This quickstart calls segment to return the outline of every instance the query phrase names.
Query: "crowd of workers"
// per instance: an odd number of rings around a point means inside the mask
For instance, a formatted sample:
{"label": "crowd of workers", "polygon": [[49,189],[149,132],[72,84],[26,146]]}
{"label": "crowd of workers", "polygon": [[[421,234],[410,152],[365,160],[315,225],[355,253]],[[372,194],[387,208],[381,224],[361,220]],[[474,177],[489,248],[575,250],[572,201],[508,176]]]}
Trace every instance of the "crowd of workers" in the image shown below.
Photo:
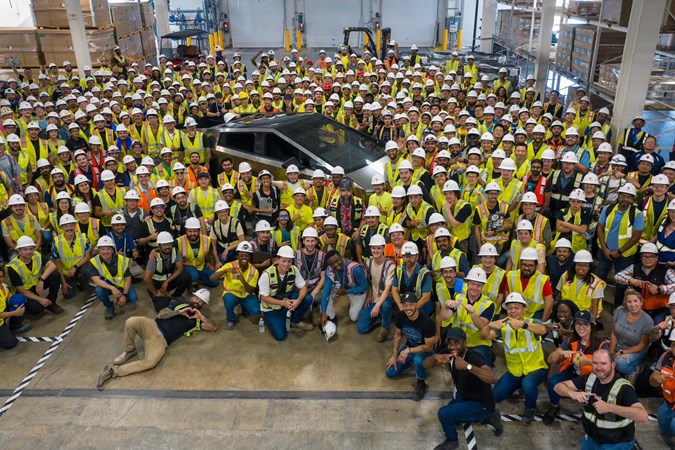
{"label": "crowd of workers", "polygon": [[[393,44],[383,62],[366,52],[358,57],[342,45],[332,58],[323,49],[315,62],[302,58],[296,50],[278,59],[273,51],[256,55],[250,79],[238,53],[230,63],[222,52],[177,67],[161,55],[159,66],[130,64],[118,53],[116,70],[85,68],[81,79],[68,61],[39,73],[20,69],[8,80],[0,101],[0,193],[5,283],[0,285],[0,348],[17,346],[16,335],[31,330],[26,315],[62,314],[59,301],[92,289],[104,306],[104,318],[111,321],[125,304],[139,300],[135,285],[142,281],[157,312],[156,318],[134,317],[126,320],[124,351],[99,375],[98,384],[155,367],[174,340],[199,330],[215,331],[219,326],[202,313],[220,284],[228,331],[236,327],[239,314],[255,316],[276,340],[285,340],[291,330],[313,331],[312,316],[328,341],[337,333],[336,297],[348,297],[348,317],[360,334],[372,333],[381,344],[393,334],[393,353],[386,363],[385,375],[392,379],[411,369],[416,373],[415,400],[424,398],[428,368],[448,365],[457,391],[453,401],[438,412],[446,438],[439,450],[458,446],[456,422],[485,422],[502,434],[501,415],[495,405],[520,390],[524,397],[523,424],[534,422],[540,385],[545,385],[550,403],[541,420],[550,426],[560,414],[561,395],[584,404],[584,448],[633,448],[635,423],[648,418],[635,393],[661,391],[665,400],[657,415],[664,440],[675,436],[675,272],[675,160],[658,150],[656,138],[644,131],[645,119],[637,116],[612,147],[609,109],[594,110],[582,87],[565,106],[556,90],[548,92],[529,74],[523,86],[513,86],[503,68],[495,78],[483,74],[471,55],[453,54],[443,67],[422,67],[416,46],[404,57]],[[373,176],[367,199],[355,195],[355,186],[339,165],[302,180],[298,166],[288,166],[286,180],[275,180],[267,169],[254,174],[249,163],[224,157],[214,180],[210,173],[213,144],[200,128],[246,114],[300,114],[321,114],[381,140],[389,159],[382,175]],[[507,370],[499,377],[494,370],[495,347],[502,347]],[[137,356],[135,337],[144,340],[144,358],[128,362]],[[544,355],[544,339],[551,340],[555,350]],[[613,269],[614,295],[607,295]]]}

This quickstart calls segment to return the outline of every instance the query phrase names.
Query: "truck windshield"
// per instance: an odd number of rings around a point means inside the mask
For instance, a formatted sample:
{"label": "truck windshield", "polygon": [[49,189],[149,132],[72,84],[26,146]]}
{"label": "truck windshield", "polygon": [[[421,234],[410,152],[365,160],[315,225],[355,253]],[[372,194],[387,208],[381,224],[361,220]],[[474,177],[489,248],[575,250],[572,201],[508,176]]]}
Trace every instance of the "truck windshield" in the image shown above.
{"label": "truck windshield", "polygon": [[330,165],[343,167],[347,173],[360,169],[386,155],[383,147],[375,138],[356,131],[316,114],[308,115],[305,119],[290,123],[278,128],[278,131],[297,143]]}

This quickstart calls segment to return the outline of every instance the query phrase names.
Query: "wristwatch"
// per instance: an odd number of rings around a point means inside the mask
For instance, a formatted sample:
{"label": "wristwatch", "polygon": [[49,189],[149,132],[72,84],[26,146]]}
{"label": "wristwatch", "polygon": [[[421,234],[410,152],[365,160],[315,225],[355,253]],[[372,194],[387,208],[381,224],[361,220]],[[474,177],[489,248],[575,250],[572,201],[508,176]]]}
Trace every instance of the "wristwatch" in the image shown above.
{"label": "wristwatch", "polygon": [[473,366],[471,365],[473,364],[467,364],[466,369],[467,371],[471,371]]}

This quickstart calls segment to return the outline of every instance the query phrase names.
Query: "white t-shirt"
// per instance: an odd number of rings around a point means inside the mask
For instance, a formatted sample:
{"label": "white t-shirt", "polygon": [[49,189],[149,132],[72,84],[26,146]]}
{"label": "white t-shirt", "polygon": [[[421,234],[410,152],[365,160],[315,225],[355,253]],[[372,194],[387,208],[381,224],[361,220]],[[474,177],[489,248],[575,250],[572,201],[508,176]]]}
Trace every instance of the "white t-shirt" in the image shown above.
{"label": "white t-shirt", "polygon": [[[258,283],[259,293],[260,297],[266,296],[270,296],[270,284],[269,275],[265,270],[260,276]],[[296,266],[295,288],[299,290],[306,286],[306,282],[300,273],[300,271]]]}

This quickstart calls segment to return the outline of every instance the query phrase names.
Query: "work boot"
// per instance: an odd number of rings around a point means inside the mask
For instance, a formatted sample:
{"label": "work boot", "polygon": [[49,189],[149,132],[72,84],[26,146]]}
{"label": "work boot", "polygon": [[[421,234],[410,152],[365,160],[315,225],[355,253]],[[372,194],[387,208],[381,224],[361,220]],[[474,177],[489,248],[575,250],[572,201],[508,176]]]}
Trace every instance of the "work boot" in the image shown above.
{"label": "work boot", "polygon": [[522,416],[522,423],[525,425],[530,425],[534,420],[536,412],[535,408],[529,409],[531,408],[525,408],[525,409]]}
{"label": "work boot", "polygon": [[64,311],[61,307],[54,303],[53,303],[46,307],[46,309],[54,314],[58,315],[63,313]]}
{"label": "work boot", "polygon": [[302,321],[301,322],[295,323],[291,323],[291,328],[294,328],[299,329],[303,331],[311,331],[315,328],[312,324]]}
{"label": "work boot", "polygon": [[426,394],[427,388],[428,387],[424,380],[417,379],[415,390],[413,396],[413,400],[418,401],[422,400]]}
{"label": "work boot", "polygon": [[551,405],[545,413],[542,418],[542,422],[546,425],[549,426],[553,424],[560,410],[560,407],[558,406]]}
{"label": "work boot", "polygon": [[15,335],[18,334],[22,334],[27,332],[31,330],[32,329],[32,325],[28,322],[24,322],[20,327],[15,330],[12,330]]}
{"label": "work boot", "polygon": [[101,391],[103,390],[103,385],[108,381],[114,376],[113,369],[111,368],[107,365],[105,365],[99,375],[97,382],[97,389]]}
{"label": "work boot", "polygon": [[381,343],[385,342],[388,338],[388,337],[390,330],[389,328],[381,327],[378,331],[376,338],[377,342]]}
{"label": "work boot", "polygon": [[104,319],[107,320],[112,320],[114,317],[114,308],[106,308],[104,312]]}
{"label": "work boot", "polygon": [[124,351],[112,361],[114,365],[119,365],[123,364],[133,357],[137,356],[137,351],[138,350],[134,349],[132,351],[128,352]]}
{"label": "work boot", "polygon": [[225,326],[227,330],[231,330],[235,327],[236,323],[236,321],[234,320],[227,320],[226,325],[227,326]]}
{"label": "work boot", "polygon": [[445,438],[447,439],[433,449],[436,450],[450,450],[459,448],[459,440],[453,440]]}
{"label": "work boot", "polygon": [[503,433],[504,428],[500,410],[496,408],[496,410],[487,420],[486,424],[491,425],[494,429],[494,435],[499,438]]}

